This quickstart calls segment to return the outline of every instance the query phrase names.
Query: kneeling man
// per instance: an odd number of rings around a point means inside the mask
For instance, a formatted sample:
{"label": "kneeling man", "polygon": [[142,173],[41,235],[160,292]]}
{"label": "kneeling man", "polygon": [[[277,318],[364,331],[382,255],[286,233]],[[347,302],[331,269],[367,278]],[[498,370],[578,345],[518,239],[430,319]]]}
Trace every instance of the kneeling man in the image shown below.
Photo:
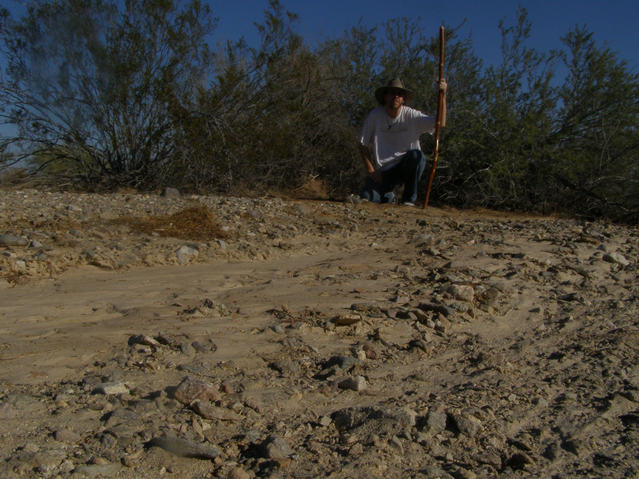
{"label": "kneeling man", "polygon": [[[397,78],[376,90],[375,96],[380,105],[369,113],[364,123],[359,141],[359,149],[368,175],[361,198],[377,203],[391,203],[394,198],[393,190],[397,184],[403,184],[404,188],[401,203],[408,206],[414,206],[417,197],[418,185],[425,168],[426,160],[420,148],[419,137],[425,133],[435,131],[436,119],[406,105],[412,94],[404,85],[401,79]],[[445,95],[447,87],[446,81],[442,81],[439,86],[444,93],[441,127],[446,124],[446,108]]]}

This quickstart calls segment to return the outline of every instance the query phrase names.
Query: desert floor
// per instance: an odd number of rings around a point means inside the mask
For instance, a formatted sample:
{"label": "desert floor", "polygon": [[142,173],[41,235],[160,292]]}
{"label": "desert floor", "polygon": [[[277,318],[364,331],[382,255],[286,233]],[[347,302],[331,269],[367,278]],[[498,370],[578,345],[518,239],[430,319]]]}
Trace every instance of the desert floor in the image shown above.
{"label": "desert floor", "polygon": [[227,478],[507,478],[639,477],[639,228],[608,223],[501,213],[341,202],[140,194],[83,194],[0,189],[0,477]]}

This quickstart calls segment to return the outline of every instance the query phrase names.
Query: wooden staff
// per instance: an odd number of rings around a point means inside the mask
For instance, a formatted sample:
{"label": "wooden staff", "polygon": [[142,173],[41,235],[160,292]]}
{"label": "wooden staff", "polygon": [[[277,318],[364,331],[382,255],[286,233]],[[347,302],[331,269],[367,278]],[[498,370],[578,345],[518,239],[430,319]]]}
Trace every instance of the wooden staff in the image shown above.
{"label": "wooden staff", "polygon": [[443,24],[440,28],[440,51],[439,74],[439,91],[437,113],[435,131],[435,146],[433,163],[428,182],[426,195],[423,207],[424,209],[428,206],[429,198],[436,168],[438,159],[441,126],[444,97],[444,93],[440,86],[443,81],[444,59],[445,55],[444,48],[444,28]]}

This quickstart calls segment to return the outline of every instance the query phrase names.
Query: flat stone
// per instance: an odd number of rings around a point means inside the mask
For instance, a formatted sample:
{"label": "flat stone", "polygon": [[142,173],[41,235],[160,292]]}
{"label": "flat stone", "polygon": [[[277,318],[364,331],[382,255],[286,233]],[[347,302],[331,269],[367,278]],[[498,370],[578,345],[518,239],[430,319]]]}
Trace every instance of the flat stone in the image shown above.
{"label": "flat stone", "polygon": [[447,290],[454,298],[461,301],[472,302],[474,298],[475,292],[473,288],[468,285],[462,285],[454,284],[449,286]]}
{"label": "flat stone", "polygon": [[356,376],[354,377],[350,377],[343,380],[339,382],[338,387],[342,389],[349,389],[355,391],[362,391],[367,388],[367,384],[366,379],[362,376]]}
{"label": "flat stone", "polygon": [[268,366],[279,372],[282,376],[287,377],[293,377],[297,376],[301,374],[301,367],[298,361],[287,359],[283,359],[272,362]]}
{"label": "flat stone", "polygon": [[360,364],[360,360],[351,356],[340,355],[331,357],[324,365],[325,368],[329,368],[335,366],[343,370],[347,371],[359,364]]}
{"label": "flat stone", "polygon": [[424,302],[419,304],[419,308],[425,311],[431,311],[439,313],[446,317],[450,316],[454,314],[454,309],[447,306],[443,304],[435,303]]}
{"label": "flat stone", "polygon": [[149,346],[158,347],[161,345],[157,340],[150,336],[146,335],[134,335],[129,338],[128,343],[129,345],[140,344]]}
{"label": "flat stone", "polygon": [[487,464],[492,466],[500,470],[502,466],[502,460],[501,456],[497,451],[491,450],[485,450],[479,452],[475,457],[476,461],[482,464]]}
{"label": "flat stone", "polygon": [[238,421],[242,419],[240,415],[227,408],[218,407],[207,401],[196,400],[192,405],[193,410],[198,414],[206,419],[226,421]]}
{"label": "flat stone", "polygon": [[200,353],[215,352],[217,349],[217,345],[211,341],[210,340],[205,343],[202,343],[198,341],[194,341],[192,342],[192,346],[195,351]]}
{"label": "flat stone", "polygon": [[447,421],[447,417],[446,413],[437,411],[431,410],[426,417],[424,424],[424,428],[429,432],[438,433],[444,431],[446,428]]}
{"label": "flat stone", "polygon": [[22,237],[14,235],[7,233],[0,235],[0,245],[5,246],[28,246],[28,240]]}
{"label": "flat stone", "polygon": [[449,479],[453,479],[453,476],[436,466],[430,465],[424,467],[422,471],[425,476],[430,478]]}
{"label": "flat stone", "polygon": [[332,413],[331,417],[338,430],[343,431],[351,430],[370,423],[375,423],[379,421],[391,423],[398,431],[415,425],[416,420],[416,416],[415,412],[408,408],[397,408],[379,407],[354,407],[341,409]]}
{"label": "flat stone", "polygon": [[187,245],[183,245],[175,253],[179,263],[182,264],[186,264],[199,255],[199,251],[196,249]]}
{"label": "flat stone", "polygon": [[114,476],[122,470],[123,466],[119,464],[115,463],[111,463],[107,464],[93,464],[81,465],[75,468],[74,473],[84,475],[89,478],[105,477],[109,477]]}
{"label": "flat stone", "polygon": [[110,413],[106,419],[105,424],[105,428],[112,428],[115,426],[122,424],[131,424],[139,420],[139,415],[134,411],[130,409],[122,407],[118,407]]}
{"label": "flat stone", "polygon": [[401,424],[406,427],[412,427],[416,426],[417,420],[417,413],[409,407],[403,407],[395,410],[395,416],[397,420]]}
{"label": "flat stone", "polygon": [[525,467],[531,464],[534,464],[534,460],[526,454],[522,452],[519,452],[514,454],[506,461],[506,465],[510,467],[514,470],[520,470],[525,469]]}
{"label": "flat stone", "polygon": [[35,465],[36,470],[47,475],[52,474],[57,468],[65,458],[65,454],[61,451],[53,450],[47,450],[49,451],[37,452],[33,457],[32,463]]}
{"label": "flat stone", "polygon": [[337,326],[348,326],[360,322],[362,319],[361,315],[357,314],[343,314],[338,316],[333,319],[333,323]]}
{"label": "flat stone", "polygon": [[627,266],[631,263],[621,254],[616,252],[610,252],[612,253],[607,253],[603,255],[602,259],[607,262],[619,264],[623,266]]}
{"label": "flat stone", "polygon": [[127,394],[129,391],[128,387],[123,383],[117,382],[109,382],[105,383],[98,384],[95,388],[93,392],[98,394],[115,395],[123,394]]}
{"label": "flat stone", "polygon": [[187,341],[183,341],[178,344],[178,348],[181,353],[190,356],[194,355],[196,353],[196,349],[193,346],[191,342]]}
{"label": "flat stone", "polygon": [[473,416],[469,414],[461,413],[452,413],[450,415],[460,433],[465,435],[469,437],[474,437],[481,429],[482,424],[480,420]]}
{"label": "flat stone", "polygon": [[227,479],[250,479],[252,476],[247,472],[243,469],[239,467],[237,467],[230,470],[226,478]]}
{"label": "flat stone", "polygon": [[212,384],[187,376],[180,383],[177,387],[174,393],[174,398],[185,405],[189,405],[197,400],[208,401],[219,401],[221,398],[218,388]]}
{"label": "flat stone", "polygon": [[559,445],[555,442],[551,442],[553,443],[548,444],[542,454],[544,457],[550,461],[555,461],[559,456]]}
{"label": "flat stone", "polygon": [[264,451],[265,457],[272,459],[286,459],[293,455],[294,452],[286,441],[282,438],[278,436],[269,436],[262,445]]}
{"label": "flat stone", "polygon": [[330,416],[322,416],[319,421],[319,424],[324,427],[326,427],[332,424],[332,420]]}
{"label": "flat stone", "polygon": [[176,188],[171,187],[167,187],[162,191],[162,195],[163,197],[172,198],[177,198],[181,197],[180,191]]}
{"label": "flat stone", "polygon": [[25,261],[23,260],[19,260],[15,261],[13,266],[16,271],[22,272],[26,271],[27,267],[27,265]]}
{"label": "flat stone", "polygon": [[203,459],[214,459],[220,455],[221,451],[216,447],[212,445],[204,443],[199,443],[175,437],[167,436],[154,438],[146,444],[149,447],[158,447],[171,453],[181,457],[185,457]]}
{"label": "flat stone", "polygon": [[78,434],[68,429],[60,429],[55,431],[54,438],[58,441],[71,443],[75,443],[81,441],[81,436]]}
{"label": "flat stone", "polygon": [[575,455],[579,455],[581,445],[578,440],[572,438],[568,438],[561,442],[561,447],[565,450]]}
{"label": "flat stone", "polygon": [[455,471],[454,476],[457,479],[477,479],[477,475],[472,471],[461,467]]}
{"label": "flat stone", "polygon": [[353,445],[348,451],[348,455],[354,457],[359,456],[364,452],[364,448],[362,444],[358,442]]}
{"label": "flat stone", "polygon": [[0,403],[0,419],[12,419],[17,417],[20,413],[19,409],[13,405],[7,402],[2,402],[4,403]]}

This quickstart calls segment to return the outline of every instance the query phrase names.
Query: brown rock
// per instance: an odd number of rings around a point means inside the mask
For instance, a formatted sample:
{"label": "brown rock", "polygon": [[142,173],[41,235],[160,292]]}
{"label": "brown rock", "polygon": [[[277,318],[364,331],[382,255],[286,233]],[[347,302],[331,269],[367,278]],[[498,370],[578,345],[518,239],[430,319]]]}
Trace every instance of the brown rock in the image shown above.
{"label": "brown rock", "polygon": [[54,434],[55,439],[58,441],[72,443],[81,441],[81,436],[73,431],[66,429],[58,429]]}
{"label": "brown rock", "polygon": [[338,326],[346,326],[354,324],[362,320],[361,315],[357,314],[343,314],[333,319],[334,324]]}
{"label": "brown rock", "polygon": [[276,436],[270,436],[263,444],[264,451],[265,457],[276,460],[288,458],[295,453],[291,448],[289,444],[283,438]]}
{"label": "brown rock", "polygon": [[250,479],[250,474],[246,472],[246,471],[239,467],[238,467],[229,471],[228,476],[227,474],[227,479]]}
{"label": "brown rock", "polygon": [[242,416],[226,408],[218,407],[207,401],[196,400],[192,406],[195,412],[206,419],[212,419],[226,421],[238,421],[242,419]]}
{"label": "brown rock", "polygon": [[222,453],[216,446],[204,443],[199,443],[175,437],[165,436],[167,437],[158,437],[153,439],[147,443],[147,447],[158,447],[178,456],[203,459],[214,459]]}
{"label": "brown rock", "polygon": [[366,379],[362,376],[356,376],[354,377],[349,377],[339,382],[338,386],[342,389],[347,389],[359,392],[365,390],[367,386]]}
{"label": "brown rock", "polygon": [[188,405],[197,400],[208,401],[216,401],[220,400],[220,395],[217,387],[209,383],[186,376],[178,386],[174,393],[174,397],[183,404]]}

